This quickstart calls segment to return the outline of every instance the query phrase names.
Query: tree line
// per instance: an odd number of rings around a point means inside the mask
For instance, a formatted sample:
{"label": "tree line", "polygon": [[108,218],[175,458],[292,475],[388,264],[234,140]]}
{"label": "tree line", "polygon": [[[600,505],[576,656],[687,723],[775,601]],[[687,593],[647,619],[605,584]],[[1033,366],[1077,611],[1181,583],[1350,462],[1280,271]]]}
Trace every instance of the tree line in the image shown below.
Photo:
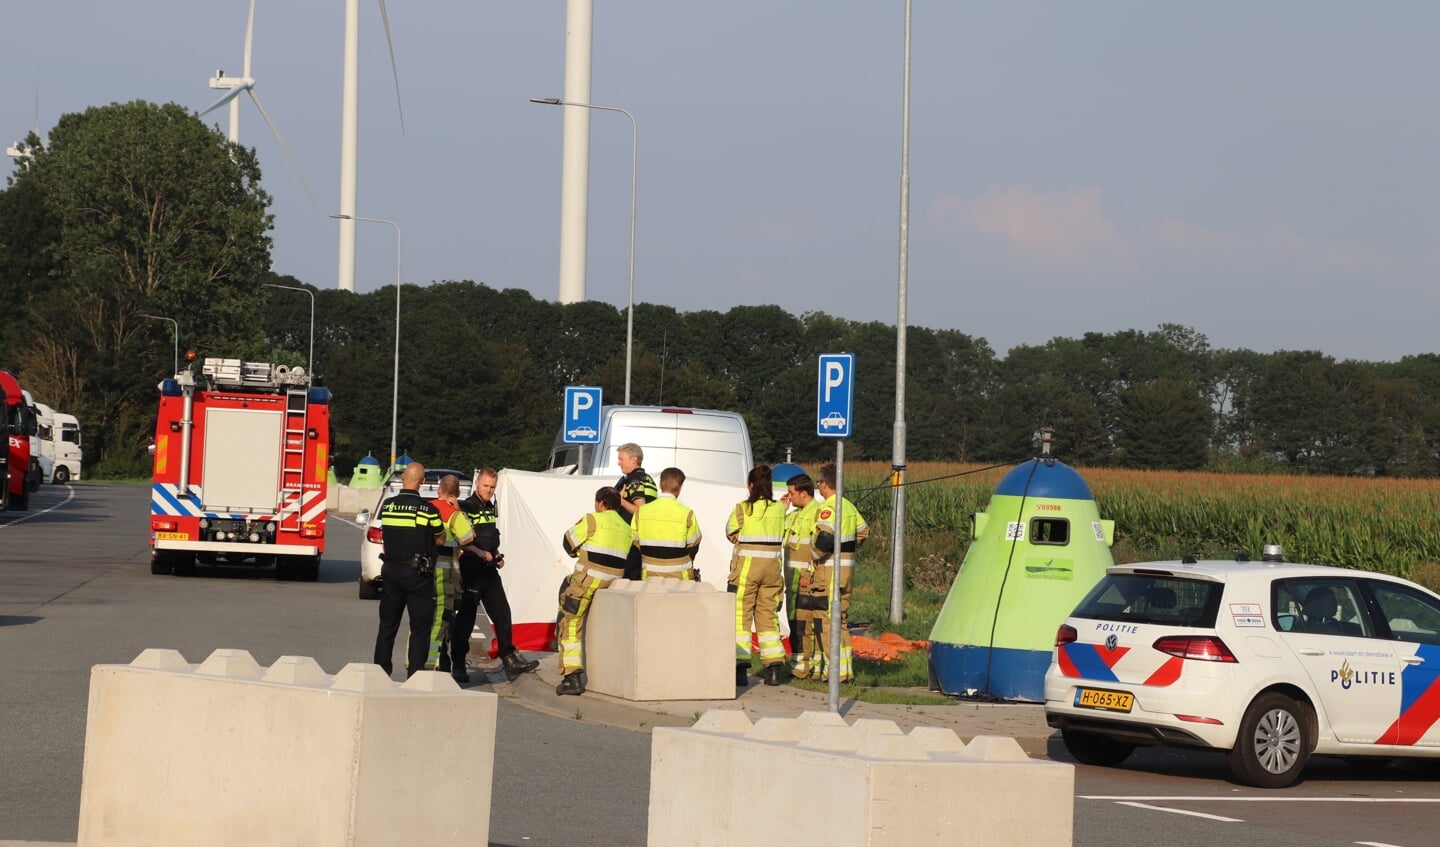
{"label": "tree line", "polygon": [[[268,271],[271,218],[253,150],[231,144],[181,106],[134,102],[64,116],[44,143],[32,135],[0,201],[0,366],[16,371],[38,399],[79,415],[86,430],[86,467],[96,476],[145,476],[160,379],[170,374],[175,345],[198,355],[305,365],[310,339],[310,298],[265,285],[289,285],[314,290],[314,369],[333,393],[334,461],[341,476],[364,454],[389,458],[396,291],[390,287],[363,294],[326,290]],[[1213,350],[1203,334],[1176,323],[1150,330],[1094,333],[1013,348],[1002,358],[982,339],[953,330],[909,327],[906,382],[907,455],[910,461],[1009,462],[1033,456],[1035,434],[1046,425],[1057,431],[1056,455],[1084,466],[1423,476],[1440,474],[1440,356],[1428,354],[1385,363],[1336,360],[1318,351]],[[401,290],[398,446],[431,465],[542,468],[559,425],[565,385],[599,385],[612,404],[623,398],[626,365],[625,312],[598,301],[563,305],[470,281],[445,281]],[[894,326],[763,306],[692,312],[636,303],[631,396],[634,403],[732,409],[745,413],[758,461],[817,461],[833,455],[833,444],[815,435],[817,355],[848,351],[856,355],[855,411],[847,458],[883,460],[891,455],[896,355]]]}

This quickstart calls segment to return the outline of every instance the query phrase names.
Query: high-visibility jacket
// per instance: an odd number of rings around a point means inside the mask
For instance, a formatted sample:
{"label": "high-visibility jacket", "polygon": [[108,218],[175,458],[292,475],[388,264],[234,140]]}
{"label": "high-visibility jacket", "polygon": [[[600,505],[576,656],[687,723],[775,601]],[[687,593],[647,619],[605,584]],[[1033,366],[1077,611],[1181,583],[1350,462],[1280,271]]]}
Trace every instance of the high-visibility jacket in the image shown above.
{"label": "high-visibility jacket", "polygon": [[816,519],[820,509],[820,502],[813,498],[805,507],[797,508],[786,515],[784,546],[790,567],[805,570],[811,569],[812,561],[811,545],[813,538]]}
{"label": "high-visibility jacket", "polygon": [[735,556],[740,557],[765,558],[779,558],[784,533],[786,505],[781,501],[758,500],[753,502],[743,501],[737,504],[727,522],[726,536],[736,545]]}
{"label": "high-visibility jacket", "polygon": [[841,523],[838,546],[835,541],[837,533],[834,526],[835,516],[835,499],[833,495],[822,503],[817,513],[812,544],[812,558],[817,563],[825,563],[839,547],[838,563],[841,568],[853,566],[855,550],[868,538],[869,529],[864,519],[848,498],[843,500],[841,512]]}
{"label": "high-visibility jacket", "polygon": [[662,493],[659,498],[640,507],[631,520],[633,542],[640,550],[644,567],[649,571],[663,573],[680,572],[690,567],[699,548],[702,534],[693,510],[678,501],[673,494]]}
{"label": "high-visibility jacket", "polygon": [[[623,571],[633,540],[631,528],[617,511],[606,510],[590,513],[582,518],[566,532],[562,543],[567,554],[580,560],[577,570],[596,566],[614,571]],[[602,572],[603,576],[613,576]]]}
{"label": "high-visibility jacket", "polygon": [[432,561],[435,554],[435,541],[444,531],[442,519],[437,509],[414,490],[406,489],[385,501],[380,508],[380,520],[384,553],[383,560],[390,563],[410,564],[413,556]]}
{"label": "high-visibility jacket", "polygon": [[465,512],[457,506],[451,504],[444,500],[436,499],[431,502],[440,513],[446,534],[445,544],[437,551],[441,559],[441,566],[448,566],[454,562],[459,549],[475,542],[475,532],[472,524]]}
{"label": "high-visibility jacket", "polygon": [[[659,491],[654,479],[642,468],[638,468],[621,477],[614,486],[625,502],[630,503],[641,497],[646,505],[659,497]],[[633,519],[633,515],[626,509],[619,515],[628,523]]]}

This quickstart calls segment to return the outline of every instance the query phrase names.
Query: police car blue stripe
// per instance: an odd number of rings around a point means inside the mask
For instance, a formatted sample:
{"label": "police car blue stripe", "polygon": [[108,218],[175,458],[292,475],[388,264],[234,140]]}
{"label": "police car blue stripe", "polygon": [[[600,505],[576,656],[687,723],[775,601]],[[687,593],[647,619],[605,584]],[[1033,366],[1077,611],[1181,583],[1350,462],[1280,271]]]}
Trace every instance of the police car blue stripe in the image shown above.
{"label": "police car blue stripe", "polygon": [[1440,666],[1440,646],[1430,645],[1420,645],[1415,654],[1425,661],[1422,665],[1408,666],[1401,672],[1401,695],[1400,714],[1405,714],[1428,690],[1437,680],[1435,668]]}
{"label": "police car blue stripe", "polygon": [[1062,646],[1066,655],[1074,664],[1082,679],[1116,682],[1118,678],[1110,667],[1099,654],[1098,645],[1090,644],[1073,643]]}

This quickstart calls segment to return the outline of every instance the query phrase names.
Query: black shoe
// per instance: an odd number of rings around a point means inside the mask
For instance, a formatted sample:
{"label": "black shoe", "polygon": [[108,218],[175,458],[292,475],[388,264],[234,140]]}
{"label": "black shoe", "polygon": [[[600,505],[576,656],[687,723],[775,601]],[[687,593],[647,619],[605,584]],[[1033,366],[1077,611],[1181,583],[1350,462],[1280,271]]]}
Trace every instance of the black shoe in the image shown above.
{"label": "black shoe", "polygon": [[459,684],[463,685],[471,682],[471,678],[467,671],[456,671],[451,674],[453,679]]}
{"label": "black shoe", "polygon": [[512,682],[525,673],[536,670],[539,664],[538,660],[526,660],[517,650],[501,657],[504,672],[507,680]]}
{"label": "black shoe", "polygon": [[584,693],[585,687],[578,674],[572,674],[564,677],[561,682],[556,688],[557,695],[579,695]]}
{"label": "black shoe", "polygon": [[737,687],[746,687],[748,684],[748,674],[749,666],[742,664],[736,664],[735,682]]}
{"label": "black shoe", "polygon": [[778,664],[765,666],[763,674],[763,681],[765,686],[777,686],[781,684],[782,680],[782,666]]}

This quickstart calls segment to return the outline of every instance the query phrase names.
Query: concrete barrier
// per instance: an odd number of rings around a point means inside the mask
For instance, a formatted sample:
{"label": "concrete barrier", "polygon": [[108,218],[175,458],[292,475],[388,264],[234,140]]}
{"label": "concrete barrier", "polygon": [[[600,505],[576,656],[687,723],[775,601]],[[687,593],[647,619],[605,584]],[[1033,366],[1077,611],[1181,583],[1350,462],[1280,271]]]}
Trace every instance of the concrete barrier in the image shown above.
{"label": "concrete barrier", "polygon": [[330,485],[327,489],[327,509],[345,515],[354,515],[363,510],[373,510],[377,503],[381,492],[381,488],[356,488],[343,485]]}
{"label": "concrete barrier", "polygon": [[311,657],[283,656],[267,669],[242,650],[217,650],[200,665],[190,665],[178,651],[149,649],[128,665],[98,665],[91,674],[79,826],[79,847],[330,845],[390,847],[397,844],[468,845],[488,843],[497,700],[494,694],[461,690],[447,674],[424,671],[397,685],[375,664],[351,663],[331,677]]}
{"label": "concrete barrier", "polygon": [[632,700],[690,700],[735,699],[734,668],[734,596],[705,583],[673,579],[655,579],[642,581],[618,580],[594,596],[586,627],[585,659],[588,690]]}
{"label": "concrete barrier", "polygon": [[1041,847],[1072,844],[1074,773],[1072,765],[1029,759],[1012,738],[981,736],[966,744],[949,728],[919,727],[904,735],[891,720],[860,720],[848,725],[837,713],[807,712],[796,718],[764,718],[754,723],[741,711],[711,710],[691,728],[657,728],[653,731],[648,836],[651,847],[674,845],[723,846],[748,843],[763,832],[765,841],[900,847],[905,844],[973,847],[1013,844]]}

